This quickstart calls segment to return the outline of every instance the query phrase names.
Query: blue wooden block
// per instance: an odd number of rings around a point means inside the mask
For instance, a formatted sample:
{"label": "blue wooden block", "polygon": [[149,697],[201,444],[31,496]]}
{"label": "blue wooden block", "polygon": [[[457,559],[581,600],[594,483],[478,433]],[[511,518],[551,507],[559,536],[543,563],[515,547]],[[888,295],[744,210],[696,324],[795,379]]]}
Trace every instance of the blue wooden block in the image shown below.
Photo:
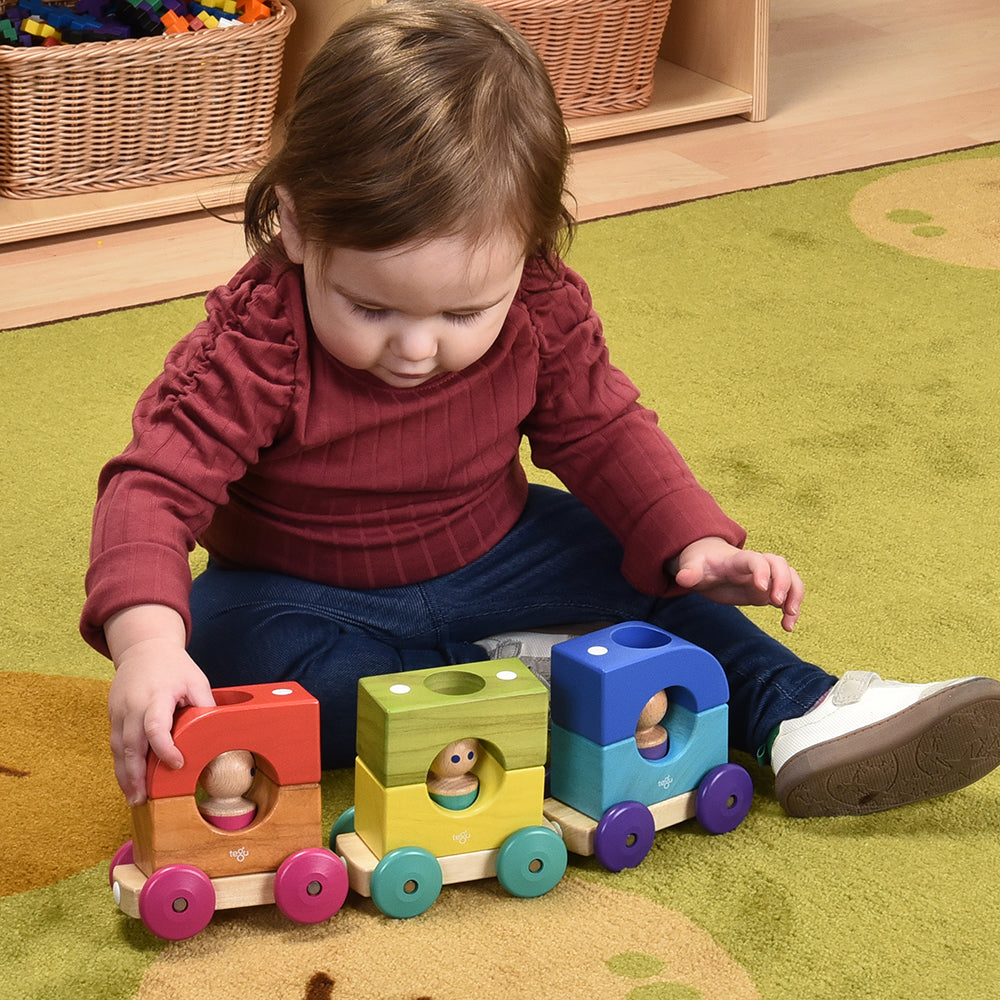
{"label": "blue wooden block", "polygon": [[633,736],[639,715],[649,698],[658,691],[666,688],[669,700],[695,713],[728,703],[729,691],[726,677],[718,661],[709,652],[646,622],[628,622],[559,643],[552,648],[551,709],[553,722],[605,747]]}
{"label": "blue wooden block", "polygon": [[696,789],[709,770],[728,761],[728,705],[720,705],[700,713],[693,713],[678,705],[673,705],[665,724],[670,737],[670,749],[665,758],[652,761],[641,757],[633,737],[603,747],[554,723],[551,730],[551,756],[550,783],[552,797],[598,820],[608,808],[623,801],[636,801],[648,806]]}

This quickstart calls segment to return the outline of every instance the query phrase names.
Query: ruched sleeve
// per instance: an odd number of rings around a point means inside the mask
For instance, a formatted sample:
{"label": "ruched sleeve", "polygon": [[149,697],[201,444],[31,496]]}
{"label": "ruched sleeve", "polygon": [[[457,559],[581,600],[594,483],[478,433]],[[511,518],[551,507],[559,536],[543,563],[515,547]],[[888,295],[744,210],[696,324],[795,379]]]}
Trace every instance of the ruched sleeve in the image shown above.
{"label": "ruched sleeve", "polygon": [[639,404],[639,390],[625,374],[611,364],[602,326],[584,281],[569,269],[561,269],[555,280],[538,278],[534,292],[526,298],[540,354],[536,405],[523,425],[536,466],[550,470],[612,530],[624,547],[623,574],[635,587],[651,595],[670,594],[677,589],[663,567],[689,543],[701,537],[720,536],[736,546],[745,543],[746,533],[722,511],[710,493],[701,486],[679,452],[658,426],[657,414]]}
{"label": "ruched sleeve", "polygon": [[108,656],[102,625],[116,611],[142,603],[166,604],[179,612],[190,630],[188,601],[191,582],[188,556],[219,505],[226,503],[229,485],[238,480],[256,457],[280,435],[294,396],[304,325],[301,291],[297,271],[282,272],[274,278],[255,260],[229,283],[206,299],[207,317],[169,353],[162,373],[143,393],[132,416],[133,438],[123,453],[106,464],[100,475],[93,524],[90,567],[86,579],[87,598],[81,618],[81,633],[90,644]]}

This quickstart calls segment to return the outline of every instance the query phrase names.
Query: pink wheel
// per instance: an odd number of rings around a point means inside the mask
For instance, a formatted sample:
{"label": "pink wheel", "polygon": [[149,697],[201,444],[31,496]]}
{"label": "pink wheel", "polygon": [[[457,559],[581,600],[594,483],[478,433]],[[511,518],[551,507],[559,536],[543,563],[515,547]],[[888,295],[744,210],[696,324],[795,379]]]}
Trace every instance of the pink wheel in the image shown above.
{"label": "pink wheel", "polygon": [[290,919],[299,923],[317,923],[328,919],[338,912],[346,899],[349,887],[348,876],[343,862],[331,851],[321,848],[307,848],[291,855],[282,862],[275,875],[274,894],[277,907]]}
{"label": "pink wheel", "polygon": [[158,869],[146,882],[139,895],[139,914],[144,924],[152,933],[167,940],[181,940],[194,936],[207,926],[215,910],[215,890],[208,876],[197,867],[177,864]]}
{"label": "pink wheel", "polygon": [[129,840],[122,845],[114,855],[109,867],[109,880],[110,884],[114,889],[114,871],[117,866],[134,863],[133,846],[133,841]]}

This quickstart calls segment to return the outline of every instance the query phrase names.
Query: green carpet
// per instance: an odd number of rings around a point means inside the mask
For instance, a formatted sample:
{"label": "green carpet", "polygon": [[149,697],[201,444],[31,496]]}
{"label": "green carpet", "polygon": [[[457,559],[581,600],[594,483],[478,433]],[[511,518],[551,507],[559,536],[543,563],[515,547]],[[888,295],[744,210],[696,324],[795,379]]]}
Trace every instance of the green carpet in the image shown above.
{"label": "green carpet", "polygon": [[[752,813],[737,832],[713,839],[691,823],[659,833],[653,852],[640,869],[614,876],[573,857],[567,879],[542,900],[511,900],[491,881],[447,888],[436,906],[412,922],[389,921],[355,898],[327,926],[295,928],[270,907],[222,913],[194,940],[166,947],[113,906],[106,861],[128,834],[128,817],[113,785],[104,714],[109,668],[76,635],[96,474],[103,461],[127,443],[130,408],[169,348],[202,314],[198,299],[0,334],[0,508],[3,512],[0,680],[0,997],[90,1000],[241,998],[443,1000],[568,998],[572,1000],[841,1000],[845,998],[982,1000],[1000,994],[1000,772],[944,799],[865,818],[794,821],[784,817],[762,772]],[[972,673],[1000,676],[1000,564],[996,543],[1000,506],[1000,337],[1000,145],[960,153],[721,197],[582,226],[570,260],[589,278],[615,360],[643,386],[645,400],[728,511],[749,528],[752,546],[785,553],[806,580],[807,600],[793,646],[830,669],[873,668],[898,679],[920,681]],[[325,812],[331,821],[351,799],[351,774],[335,771],[324,777]],[[754,612],[772,630],[777,616]]]}

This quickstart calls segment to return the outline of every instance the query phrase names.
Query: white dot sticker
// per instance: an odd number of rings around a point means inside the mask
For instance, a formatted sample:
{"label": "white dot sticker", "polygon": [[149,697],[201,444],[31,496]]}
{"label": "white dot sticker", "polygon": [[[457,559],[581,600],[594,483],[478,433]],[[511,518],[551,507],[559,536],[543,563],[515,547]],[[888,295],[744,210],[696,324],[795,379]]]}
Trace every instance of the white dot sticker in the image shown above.
{"label": "white dot sticker", "polygon": [[598,656],[602,656],[608,654],[608,648],[604,646],[596,645],[588,648],[587,652],[591,655]]}
{"label": "white dot sticker", "polygon": [[272,690],[272,694],[275,696],[287,696],[293,694],[293,690],[289,688],[277,688]]}
{"label": "white dot sticker", "polygon": [[515,671],[507,670],[502,670],[496,674],[497,678],[504,681],[515,680],[518,676]]}
{"label": "white dot sticker", "polygon": [[394,684],[389,689],[390,692],[394,694],[408,694],[411,690],[410,686],[403,684]]}

